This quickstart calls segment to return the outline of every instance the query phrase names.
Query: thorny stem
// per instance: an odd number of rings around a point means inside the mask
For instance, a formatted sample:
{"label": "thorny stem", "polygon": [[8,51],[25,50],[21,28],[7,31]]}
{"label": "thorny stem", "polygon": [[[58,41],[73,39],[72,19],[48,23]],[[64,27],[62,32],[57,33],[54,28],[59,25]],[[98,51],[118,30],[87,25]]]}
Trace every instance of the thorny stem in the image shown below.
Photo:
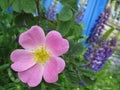
{"label": "thorny stem", "polygon": [[36,6],[38,14],[38,25],[40,25],[40,20],[41,18],[39,6],[39,0],[36,0]]}

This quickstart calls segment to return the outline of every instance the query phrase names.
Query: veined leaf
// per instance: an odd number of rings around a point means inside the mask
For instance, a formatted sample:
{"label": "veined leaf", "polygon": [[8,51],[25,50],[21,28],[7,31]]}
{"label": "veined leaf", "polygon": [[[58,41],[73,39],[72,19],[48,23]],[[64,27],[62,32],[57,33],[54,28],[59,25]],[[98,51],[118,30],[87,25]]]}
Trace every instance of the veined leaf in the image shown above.
{"label": "veined leaf", "polygon": [[73,12],[72,11],[68,6],[64,6],[61,11],[58,17],[59,20],[62,21],[66,21],[70,20],[73,16]]}
{"label": "veined leaf", "polygon": [[106,32],[105,33],[103,36],[103,39],[106,40],[112,33],[115,29],[116,28],[112,27]]}

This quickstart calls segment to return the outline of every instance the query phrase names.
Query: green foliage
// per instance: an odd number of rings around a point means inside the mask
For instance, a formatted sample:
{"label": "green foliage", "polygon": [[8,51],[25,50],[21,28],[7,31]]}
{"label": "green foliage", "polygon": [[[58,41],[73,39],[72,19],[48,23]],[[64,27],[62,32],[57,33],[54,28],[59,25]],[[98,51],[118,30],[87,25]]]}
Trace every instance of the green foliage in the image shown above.
{"label": "green foliage", "polygon": [[[72,41],[69,43],[72,45],[70,49],[68,54],[72,56],[76,56],[80,55],[83,51],[83,47],[84,48],[82,44],[83,43],[75,43]],[[74,53],[73,54],[73,52],[74,52]]]}
{"label": "green foliage", "polygon": [[64,6],[61,11],[58,18],[60,21],[66,21],[70,20],[73,16],[73,12],[72,11],[68,6]]}
{"label": "green foliage", "polygon": [[73,10],[77,10],[77,0],[60,0],[60,2],[64,5],[69,5]]}
{"label": "green foliage", "polygon": [[118,71],[114,72],[115,71],[109,72],[111,71],[111,67],[110,69],[111,65],[110,62],[107,62],[107,65],[102,69],[104,70],[100,70],[102,71],[96,73],[95,77],[97,78],[95,83],[94,84],[94,85],[89,87],[89,90],[100,90],[98,89],[105,90],[119,90],[120,88],[119,84],[120,82],[120,77],[118,73],[116,72]]}
{"label": "green foliage", "polygon": [[0,6],[3,10],[8,8],[9,6],[9,2],[8,1],[10,0],[0,0]]}
{"label": "green foliage", "polygon": [[20,26],[24,25],[22,26],[27,25],[25,26],[30,27],[35,24],[36,24],[37,20],[38,19],[34,18],[32,14],[24,13],[19,13],[21,14],[16,14],[15,20],[15,24],[19,26]]}
{"label": "green foliage", "polygon": [[106,32],[105,33],[103,36],[103,39],[106,39],[104,40],[108,39],[108,38],[112,33],[115,29],[116,28],[112,27]]}
{"label": "green foliage", "polygon": [[17,12],[21,12],[24,11],[26,13],[35,13],[36,9],[35,0],[30,0],[32,1],[26,0],[14,0],[14,1],[12,5],[13,9]]}
{"label": "green foliage", "polygon": [[73,24],[72,20],[68,21],[64,21],[66,22],[60,21],[58,21],[58,23],[57,30],[64,36],[68,33],[71,28]]}
{"label": "green foliage", "polygon": [[[107,75],[101,74],[107,72],[102,72],[97,74],[99,77],[96,76],[95,73],[87,68],[86,67],[87,62],[85,61],[83,56],[85,51],[84,43],[80,42],[80,39],[84,39],[82,35],[83,29],[83,28],[82,24],[77,24],[75,19],[74,12],[77,8],[77,0],[60,0],[61,4],[62,2],[64,6],[59,15],[58,16],[56,21],[52,21],[48,20],[45,16],[44,8],[40,8],[41,17],[40,18],[40,26],[44,29],[46,34],[51,30],[56,30],[60,32],[63,36],[65,38],[69,40],[70,48],[68,52],[64,55],[61,57],[65,60],[66,64],[66,67],[63,73],[60,74],[59,77],[58,81],[56,83],[50,84],[47,83],[43,80],[40,85],[34,88],[31,88],[21,82],[18,77],[16,72],[12,71],[10,67],[11,63],[10,56],[11,52],[16,49],[21,47],[18,43],[18,39],[20,34],[28,29],[32,26],[37,24],[38,22],[38,17],[34,17],[33,14],[36,10],[36,7],[35,0],[0,0],[0,90],[92,90],[90,85],[94,86],[95,89],[94,90],[98,90],[99,84],[97,84],[97,81],[99,81],[103,84],[102,80],[104,77],[108,79]],[[10,6],[12,6],[14,10],[14,12],[10,14],[10,13],[6,11]],[[85,88],[83,87],[79,87],[79,82],[83,82],[86,86]],[[113,79],[111,80],[107,79],[107,80],[110,84],[110,81],[115,80]],[[120,77],[115,76],[119,79],[120,81]],[[41,0],[39,3],[41,7]],[[115,84],[118,82],[116,81],[113,83]],[[96,83],[96,86],[93,85]],[[109,86],[112,84],[108,85]]]}

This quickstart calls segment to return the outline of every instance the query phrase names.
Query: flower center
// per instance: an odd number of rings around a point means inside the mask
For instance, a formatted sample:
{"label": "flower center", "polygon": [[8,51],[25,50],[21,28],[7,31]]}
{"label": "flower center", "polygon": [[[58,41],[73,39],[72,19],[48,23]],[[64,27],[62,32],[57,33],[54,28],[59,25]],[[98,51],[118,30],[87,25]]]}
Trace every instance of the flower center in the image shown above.
{"label": "flower center", "polygon": [[47,62],[50,57],[51,54],[49,50],[47,50],[47,49],[44,45],[40,47],[35,49],[32,53],[34,58],[34,59],[37,63],[44,64]]}

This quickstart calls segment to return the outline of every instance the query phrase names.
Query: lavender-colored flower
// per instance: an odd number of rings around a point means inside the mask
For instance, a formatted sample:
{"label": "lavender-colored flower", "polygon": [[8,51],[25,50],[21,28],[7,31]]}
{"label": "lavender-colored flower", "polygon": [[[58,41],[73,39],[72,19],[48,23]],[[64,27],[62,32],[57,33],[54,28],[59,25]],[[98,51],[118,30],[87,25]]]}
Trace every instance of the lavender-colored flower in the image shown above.
{"label": "lavender-colored flower", "polygon": [[84,82],[80,81],[78,87],[85,87],[86,85]]}
{"label": "lavender-colored flower", "polygon": [[46,16],[46,17],[51,20],[56,20],[57,9],[58,7],[59,1],[58,0],[54,0],[51,5],[51,7],[50,5],[47,11]]}
{"label": "lavender-colored flower", "polygon": [[88,49],[84,55],[85,60],[90,61],[93,59],[94,55],[93,56],[94,50],[94,43],[92,43],[89,47],[88,45]]}
{"label": "lavender-colored flower", "polygon": [[110,15],[110,8],[107,8],[104,13],[101,14],[96,22],[96,23],[92,30],[90,35],[87,40],[88,45],[88,49],[84,55],[85,60],[89,61],[89,63],[87,67],[91,68],[94,72],[95,70],[95,72],[100,70],[104,65],[108,59],[112,54],[116,46],[117,40],[114,38],[110,39],[112,40],[103,41],[101,37],[102,33],[104,29],[104,27],[107,22]]}
{"label": "lavender-colored flower", "polygon": [[84,12],[80,12],[82,13],[77,16],[76,14],[76,22],[79,23],[81,22],[83,18],[85,13]]}
{"label": "lavender-colored flower", "polygon": [[110,14],[110,8],[108,8],[104,11],[106,12],[104,12],[100,15],[96,21],[96,23],[93,28],[92,27],[91,33],[87,40],[87,43],[95,42],[99,43],[100,41],[99,42],[99,37],[102,33],[107,22],[109,18]]}
{"label": "lavender-colored flower", "polygon": [[116,38],[112,38],[110,42],[111,46],[116,46],[117,40]]}
{"label": "lavender-colored flower", "polygon": [[[116,41],[113,40],[117,40],[115,39],[113,39],[109,41],[102,41],[101,39],[101,44],[100,42],[98,46],[97,44],[92,47],[90,45],[87,51],[84,56],[86,60],[90,62],[88,65],[88,67],[92,69],[94,71],[99,71],[104,65],[108,59],[112,54],[114,50],[116,45]],[[114,41],[114,44],[111,44],[111,42],[113,42]]]}
{"label": "lavender-colored flower", "polygon": [[[78,9],[75,13],[76,18],[76,22],[79,23],[81,22],[84,16],[87,6],[87,4],[86,3],[88,2],[84,3],[84,5],[81,1],[79,4],[78,2]],[[81,5],[81,3],[82,3],[82,4]]]}

